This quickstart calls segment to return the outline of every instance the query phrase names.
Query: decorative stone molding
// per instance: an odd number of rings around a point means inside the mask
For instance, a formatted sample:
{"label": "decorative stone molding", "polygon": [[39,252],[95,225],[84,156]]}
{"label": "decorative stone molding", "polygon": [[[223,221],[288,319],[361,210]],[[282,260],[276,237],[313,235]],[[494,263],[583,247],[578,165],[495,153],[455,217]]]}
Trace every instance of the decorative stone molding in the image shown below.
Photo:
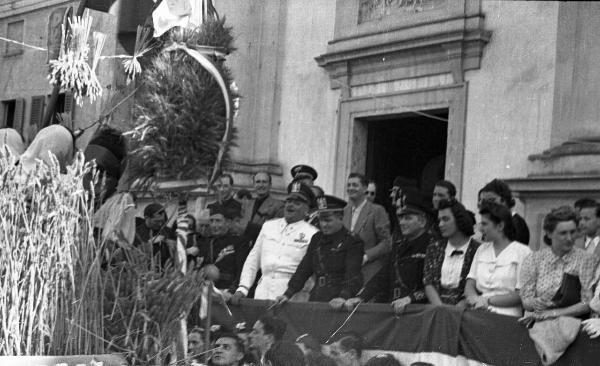
{"label": "decorative stone molding", "polygon": [[491,32],[484,29],[483,24],[484,17],[479,0],[438,0],[404,1],[398,2],[397,6],[418,3],[430,7],[428,11],[417,12],[403,11],[390,13],[372,21],[359,21],[359,5],[364,6],[365,0],[337,0],[336,28],[333,40],[329,42],[327,53],[316,57],[317,64],[326,69],[332,80],[331,87],[336,89],[346,85],[352,87],[375,81],[388,81],[444,73],[452,73],[455,83],[462,83],[464,71],[479,68],[483,49],[491,36]]}

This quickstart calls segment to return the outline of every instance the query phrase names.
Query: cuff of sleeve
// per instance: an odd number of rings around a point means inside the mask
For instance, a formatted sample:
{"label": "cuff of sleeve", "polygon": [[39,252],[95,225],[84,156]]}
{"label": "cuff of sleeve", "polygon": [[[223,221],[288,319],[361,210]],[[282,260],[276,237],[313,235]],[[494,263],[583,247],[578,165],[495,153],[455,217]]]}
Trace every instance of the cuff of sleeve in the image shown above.
{"label": "cuff of sleeve", "polygon": [[246,287],[242,286],[238,287],[237,291],[241,292],[245,296],[247,296],[249,291],[248,290]]}

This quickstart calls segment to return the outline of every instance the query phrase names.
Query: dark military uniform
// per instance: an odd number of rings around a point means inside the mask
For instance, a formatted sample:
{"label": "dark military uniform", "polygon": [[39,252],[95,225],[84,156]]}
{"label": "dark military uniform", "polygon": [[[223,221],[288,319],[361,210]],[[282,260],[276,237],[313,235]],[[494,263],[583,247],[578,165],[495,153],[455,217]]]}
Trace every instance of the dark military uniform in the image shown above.
{"label": "dark military uniform", "polygon": [[309,277],[314,274],[316,278],[316,282],[310,296],[310,301],[327,302],[338,297],[347,299],[354,296],[362,285],[362,276],[361,269],[364,250],[362,241],[357,237],[351,234],[346,228],[342,227],[342,229],[334,234],[326,235],[321,232],[316,233],[312,238],[306,253],[288,284],[288,288],[285,295],[289,298],[301,290]]}
{"label": "dark military uniform", "polygon": [[[161,228],[158,232],[156,232],[147,227],[144,219],[140,218],[136,218],[136,228],[135,237],[133,245],[145,253],[146,259],[149,259],[152,267],[158,270],[163,270],[167,264],[167,263],[172,262],[172,253],[166,240],[176,240],[175,233],[170,228],[166,227]],[[165,240],[155,243],[151,242],[158,236],[163,236]]]}
{"label": "dark military uniform", "polygon": [[435,242],[435,238],[430,231],[425,231],[422,235],[412,240],[408,240],[404,237],[393,235],[393,248],[385,266],[365,285],[365,287],[358,296],[364,301],[368,301],[379,294],[378,299],[388,303],[407,296],[411,298],[412,303],[425,303],[427,299],[424,292],[423,277],[424,260],[427,247],[431,244]]}
{"label": "dark military uniform", "polygon": [[200,241],[198,257],[203,258],[202,265],[213,264],[219,269],[220,274],[219,278],[215,283],[215,288],[229,290],[234,292],[237,287],[242,266],[249,251],[245,241],[241,237],[228,234],[220,237],[211,237]]}

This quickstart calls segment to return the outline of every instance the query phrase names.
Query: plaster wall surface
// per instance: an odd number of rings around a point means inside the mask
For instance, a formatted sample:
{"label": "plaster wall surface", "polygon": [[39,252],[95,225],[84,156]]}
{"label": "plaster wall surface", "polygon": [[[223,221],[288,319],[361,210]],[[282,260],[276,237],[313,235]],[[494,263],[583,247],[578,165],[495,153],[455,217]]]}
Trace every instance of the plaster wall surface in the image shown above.
{"label": "plaster wall surface", "polygon": [[[479,70],[467,72],[465,77],[468,82],[467,115],[462,200],[471,210],[476,208],[478,190],[487,182],[495,178],[508,178],[526,176],[529,155],[547,149],[550,145],[554,91],[557,28],[559,4],[554,2],[516,2],[482,1],[482,9],[486,16],[485,27],[493,32],[491,40],[485,47]],[[517,211],[522,211],[522,205],[517,205]]]}
{"label": "plaster wall surface", "polygon": [[319,67],[313,58],[326,52],[327,42],[332,39],[335,19],[335,0],[297,0],[254,2],[223,0],[216,3],[220,15],[226,16],[233,29],[237,50],[227,58],[242,97],[239,114],[235,121],[238,132],[238,148],[233,150],[233,160],[243,162],[280,164],[283,174],[278,183],[290,182],[290,168],[299,163],[310,164],[319,172],[317,183],[330,193],[333,185],[334,143],[336,137],[337,107],[339,92],[330,88],[330,80],[325,70]]}

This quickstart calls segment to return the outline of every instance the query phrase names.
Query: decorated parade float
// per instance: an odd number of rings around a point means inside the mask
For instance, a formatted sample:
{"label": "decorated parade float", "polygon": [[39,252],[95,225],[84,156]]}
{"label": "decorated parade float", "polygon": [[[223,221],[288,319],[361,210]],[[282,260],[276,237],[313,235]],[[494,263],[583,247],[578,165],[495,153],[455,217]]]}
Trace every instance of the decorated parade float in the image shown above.
{"label": "decorated parade float", "polygon": [[[0,300],[0,354],[4,362],[26,365],[84,364],[97,365],[157,365],[190,363],[186,351],[186,318],[203,293],[209,297],[212,285],[203,271],[186,270],[185,238],[182,234],[168,245],[174,260],[166,267],[153,265],[152,245],[133,245],[135,233],[135,198],[130,192],[159,198],[179,205],[176,216],[169,219],[177,225],[186,213],[187,192],[193,187],[209,187],[226,161],[235,132],[232,124],[237,102],[236,87],[224,62],[232,47],[231,30],[215,11],[211,1],[165,1],[156,3],[151,17],[138,30],[133,55],[104,55],[102,49],[108,35],[92,28],[93,20],[88,8],[107,11],[96,1],[82,1],[76,10],[70,9],[64,15],[60,53],[50,63],[49,81],[54,87],[53,93],[69,91],[80,106],[89,105],[103,94],[103,88],[96,74],[97,67],[103,60],[118,59],[123,62],[123,71],[136,89],[124,99],[134,98],[134,128],[129,131],[120,131],[108,123],[111,112],[126,100],[118,101],[113,109],[86,127],[70,131],[59,124],[42,128],[28,148],[4,131],[0,163],[1,168],[0,211],[2,241],[0,286],[4,292]],[[85,151],[75,152],[75,141],[86,129],[97,129]],[[118,180],[126,183],[130,190],[117,192]]]}

